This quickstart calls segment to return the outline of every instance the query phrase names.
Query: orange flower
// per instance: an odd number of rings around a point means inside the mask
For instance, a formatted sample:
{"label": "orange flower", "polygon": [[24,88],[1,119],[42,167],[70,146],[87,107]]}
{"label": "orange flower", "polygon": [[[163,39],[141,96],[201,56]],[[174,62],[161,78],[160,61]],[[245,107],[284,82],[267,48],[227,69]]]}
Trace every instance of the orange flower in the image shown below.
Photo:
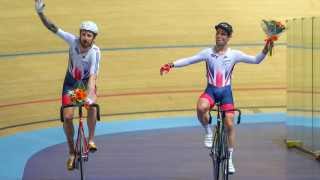
{"label": "orange flower", "polygon": [[73,94],[76,94],[76,89],[74,89],[73,92]]}
{"label": "orange flower", "polygon": [[88,109],[90,105],[89,102],[87,102],[84,104],[86,109]]}
{"label": "orange flower", "polygon": [[281,27],[284,28],[285,28],[285,25],[281,24]]}
{"label": "orange flower", "polygon": [[83,93],[83,90],[82,89],[78,89],[77,93],[78,92]]}
{"label": "orange flower", "polygon": [[70,101],[74,102],[75,98],[72,96],[68,99],[70,99]]}
{"label": "orange flower", "polygon": [[279,22],[274,23],[278,26],[282,25],[279,23],[281,22]]}
{"label": "orange flower", "polygon": [[84,91],[82,94],[82,98],[84,99],[88,96],[87,95]]}
{"label": "orange flower", "polygon": [[[82,94],[84,94],[78,91],[76,94],[76,97],[78,101],[80,101],[82,100]],[[79,100],[79,99],[80,99],[81,100]]]}
{"label": "orange flower", "polygon": [[82,97],[78,97],[80,98],[77,98],[77,101],[82,101]]}

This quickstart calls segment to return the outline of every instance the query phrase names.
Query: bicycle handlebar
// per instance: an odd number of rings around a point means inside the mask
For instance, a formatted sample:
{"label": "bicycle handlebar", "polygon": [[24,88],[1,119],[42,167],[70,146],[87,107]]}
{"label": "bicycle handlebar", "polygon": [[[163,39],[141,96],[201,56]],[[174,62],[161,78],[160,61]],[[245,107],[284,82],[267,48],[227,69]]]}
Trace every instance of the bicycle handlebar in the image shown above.
{"label": "bicycle handlebar", "polygon": [[[238,109],[231,109],[225,110],[217,109],[214,109],[210,110],[209,112],[210,120],[211,118],[211,116],[210,111],[226,112],[233,111],[238,111],[239,114],[237,124],[240,124],[241,116],[241,111]],[[211,122],[211,120],[209,121]]]}
{"label": "bicycle handlebar", "polygon": [[[69,107],[76,107],[80,105],[72,104],[65,104],[67,105],[62,105],[60,109],[60,116],[61,122],[64,122],[63,113],[63,109]],[[94,103],[91,105],[90,106],[96,107],[97,111],[97,120],[100,121],[100,106],[97,104]],[[83,104],[80,106],[82,107],[85,105]]]}

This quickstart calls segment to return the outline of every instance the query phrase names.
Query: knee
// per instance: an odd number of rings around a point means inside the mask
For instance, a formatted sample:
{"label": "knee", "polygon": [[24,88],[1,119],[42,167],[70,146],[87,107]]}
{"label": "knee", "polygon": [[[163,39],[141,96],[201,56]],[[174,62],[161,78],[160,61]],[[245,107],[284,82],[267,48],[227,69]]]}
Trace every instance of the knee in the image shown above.
{"label": "knee", "polygon": [[95,113],[96,112],[96,108],[92,106],[89,106],[88,110],[87,108],[88,113]]}
{"label": "knee", "polygon": [[234,127],[234,118],[229,118],[228,120],[227,118],[226,124],[228,131],[233,131]]}
{"label": "knee", "polygon": [[64,121],[66,124],[70,124],[71,123],[72,125],[73,119],[73,115],[71,114],[65,114],[64,117]]}
{"label": "knee", "polygon": [[198,103],[197,107],[197,111],[200,113],[204,113],[208,112],[210,107],[206,104],[204,103]]}

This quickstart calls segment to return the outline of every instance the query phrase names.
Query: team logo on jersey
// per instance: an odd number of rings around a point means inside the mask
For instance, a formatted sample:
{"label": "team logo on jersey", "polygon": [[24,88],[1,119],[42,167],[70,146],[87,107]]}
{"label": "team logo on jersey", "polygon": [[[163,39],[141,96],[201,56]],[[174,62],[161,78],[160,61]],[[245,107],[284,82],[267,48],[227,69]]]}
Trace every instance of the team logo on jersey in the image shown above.
{"label": "team logo on jersey", "polygon": [[78,47],[76,47],[75,50],[77,53],[78,54],[80,54]]}
{"label": "team logo on jersey", "polygon": [[81,64],[84,65],[88,65],[90,63],[84,60],[81,60]]}
{"label": "team logo on jersey", "polygon": [[211,54],[211,58],[212,57],[218,58],[218,55],[214,54]]}

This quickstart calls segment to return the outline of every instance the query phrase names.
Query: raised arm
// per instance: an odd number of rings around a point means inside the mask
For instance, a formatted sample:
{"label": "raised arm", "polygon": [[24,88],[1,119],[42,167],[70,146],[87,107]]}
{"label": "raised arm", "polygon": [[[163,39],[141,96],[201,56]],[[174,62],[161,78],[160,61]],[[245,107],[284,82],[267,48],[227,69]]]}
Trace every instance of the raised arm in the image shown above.
{"label": "raised arm", "polygon": [[51,31],[55,34],[58,32],[58,27],[53,24],[52,21],[49,20],[43,13],[43,12],[45,5],[42,0],[35,0],[35,8],[42,22],[47,29]]}

